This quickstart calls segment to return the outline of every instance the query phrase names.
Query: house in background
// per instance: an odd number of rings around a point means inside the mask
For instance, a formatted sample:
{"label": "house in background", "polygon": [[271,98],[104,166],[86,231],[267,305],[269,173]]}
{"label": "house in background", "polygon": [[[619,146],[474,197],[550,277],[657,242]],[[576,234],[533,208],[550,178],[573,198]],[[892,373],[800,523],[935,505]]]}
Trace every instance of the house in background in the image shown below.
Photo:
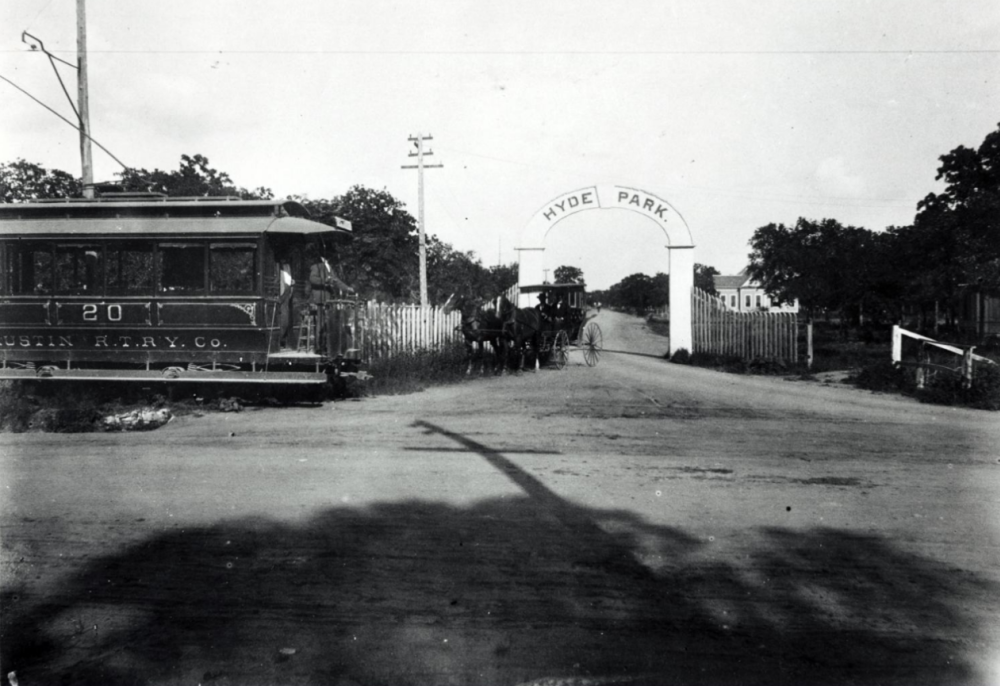
{"label": "house in background", "polygon": [[773,301],[759,284],[751,279],[744,269],[740,274],[734,276],[714,275],[714,285],[719,297],[730,310],[741,312],[767,311],[772,312],[791,312],[796,313],[800,310],[798,300],[790,303],[781,303]]}

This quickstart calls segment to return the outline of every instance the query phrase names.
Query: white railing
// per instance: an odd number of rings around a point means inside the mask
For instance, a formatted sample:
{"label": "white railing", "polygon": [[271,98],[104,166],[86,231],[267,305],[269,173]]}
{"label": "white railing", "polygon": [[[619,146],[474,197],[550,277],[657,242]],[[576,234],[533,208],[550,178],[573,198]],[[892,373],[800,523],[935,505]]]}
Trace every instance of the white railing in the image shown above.
{"label": "white railing", "polygon": [[[892,332],[892,361],[897,365],[902,364],[902,344],[904,336],[920,341],[921,349],[917,363],[917,387],[923,387],[928,371],[935,368],[942,368],[961,375],[963,384],[967,388],[971,387],[973,378],[973,361],[977,360],[991,364],[997,364],[992,360],[973,353],[975,346],[965,346],[943,343],[930,338],[902,328],[894,324]],[[952,368],[932,364],[927,350],[928,346],[937,348],[961,356],[962,360],[960,367]]]}

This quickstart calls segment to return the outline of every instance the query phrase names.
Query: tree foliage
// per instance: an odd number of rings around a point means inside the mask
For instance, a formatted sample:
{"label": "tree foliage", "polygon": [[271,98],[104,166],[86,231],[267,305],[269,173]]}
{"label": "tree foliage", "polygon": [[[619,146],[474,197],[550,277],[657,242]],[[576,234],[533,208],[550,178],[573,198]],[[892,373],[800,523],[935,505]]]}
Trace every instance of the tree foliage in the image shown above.
{"label": "tree foliage", "polygon": [[563,284],[576,283],[585,284],[583,272],[579,267],[563,265],[554,270],[554,284]]}
{"label": "tree foliage", "polygon": [[631,311],[641,314],[651,309],[662,308],[669,304],[669,274],[659,273],[652,277],[641,273],[635,273],[626,277],[601,294],[601,299],[613,308]]}
{"label": "tree foliage", "polygon": [[[317,200],[298,198],[310,212],[312,219],[333,226],[335,217],[339,216],[352,222],[354,239],[339,246],[337,256],[345,281],[355,287],[361,296],[388,302],[417,302],[419,298],[419,240],[416,219],[406,211],[404,204],[385,190],[376,190],[357,185],[351,188],[343,195],[330,199]],[[516,264],[485,269],[474,253],[458,251],[432,234],[426,237],[428,296],[431,304],[441,304],[453,293],[462,293],[474,298],[491,299],[515,283],[517,278]]]}
{"label": "tree foliage", "polygon": [[1000,123],[997,129],[989,133],[977,150],[961,146],[942,156],[936,179],[947,184],[942,192],[929,194],[920,202],[912,229],[904,234],[927,251],[921,265],[928,275],[926,284],[934,295],[940,298],[951,298],[970,286],[985,293],[1000,294]]}
{"label": "tree foliage", "polygon": [[353,286],[361,295],[392,301],[412,300],[418,256],[418,231],[415,219],[406,211],[403,203],[384,190],[377,190],[355,185],[342,195],[330,200],[312,200],[299,198],[316,221],[334,225],[334,216],[339,216],[352,222],[354,238],[338,247],[338,257],[345,281]]}
{"label": "tree foliage", "polygon": [[717,291],[715,287],[714,276],[721,274],[718,270],[711,266],[696,263],[694,267],[694,286],[712,295],[718,295]]}
{"label": "tree foliage", "polygon": [[1000,124],[976,150],[960,146],[941,157],[936,179],[945,183],[943,192],[929,194],[918,204],[914,224],[878,232],[842,225],[834,219],[812,220],[802,218],[792,227],[774,223],[758,228],[752,236],[749,273],[772,296],[785,300],[797,298],[808,312],[835,311],[857,320],[861,313],[888,320],[896,320],[906,305],[920,310],[935,302],[953,308],[959,297],[970,291],[1000,295]]}
{"label": "tree foliage", "polygon": [[891,240],[864,228],[843,225],[834,219],[812,220],[800,218],[792,228],[781,224],[770,224],[756,230],[750,242],[752,248],[748,273],[773,298],[783,302],[798,299],[802,307],[811,314],[823,311],[833,311],[856,319],[861,313],[878,314],[885,308],[883,293],[891,290],[886,280],[887,252],[891,250]]}
{"label": "tree foliage", "polygon": [[38,164],[19,158],[13,162],[0,164],[0,201],[5,203],[28,202],[35,200],[80,197],[82,190],[82,182],[65,171],[56,169],[48,170]]}
{"label": "tree foliage", "polygon": [[157,169],[150,171],[140,168],[129,168],[117,174],[120,178],[120,185],[124,191],[145,192],[156,192],[175,197],[235,196],[244,199],[273,199],[273,192],[268,188],[261,187],[251,190],[235,186],[227,172],[221,172],[211,167],[208,158],[196,153],[194,156],[182,155],[179,170],[167,172]]}

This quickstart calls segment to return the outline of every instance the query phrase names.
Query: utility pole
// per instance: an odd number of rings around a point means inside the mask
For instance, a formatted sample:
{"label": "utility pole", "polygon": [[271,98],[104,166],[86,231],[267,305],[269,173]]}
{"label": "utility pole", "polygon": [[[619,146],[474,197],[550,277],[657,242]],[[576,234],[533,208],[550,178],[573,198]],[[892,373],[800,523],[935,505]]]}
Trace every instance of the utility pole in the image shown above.
{"label": "utility pole", "polygon": [[80,125],[80,144],[83,192],[84,198],[94,198],[94,183],[89,118],[89,102],[87,68],[86,17],[85,0],[77,0],[77,46],[78,54],[77,58],[78,80],[78,113]]}
{"label": "utility pole", "polygon": [[418,132],[417,136],[409,136],[408,140],[414,142],[417,151],[411,151],[408,156],[417,158],[417,165],[403,165],[402,169],[418,169],[418,212],[419,246],[420,298],[421,306],[428,306],[428,296],[426,266],[426,251],[424,211],[424,168],[441,168],[444,164],[424,164],[424,157],[433,155],[432,151],[424,151],[423,142],[433,140],[432,135],[424,136]]}

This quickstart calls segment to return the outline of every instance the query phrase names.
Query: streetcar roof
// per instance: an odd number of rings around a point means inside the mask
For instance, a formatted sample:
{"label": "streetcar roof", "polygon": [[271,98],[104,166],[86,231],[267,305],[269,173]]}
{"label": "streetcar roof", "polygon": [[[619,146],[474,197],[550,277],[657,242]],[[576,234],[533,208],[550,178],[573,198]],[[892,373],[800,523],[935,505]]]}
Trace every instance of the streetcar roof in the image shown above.
{"label": "streetcar roof", "polygon": [[104,200],[0,204],[0,235],[27,237],[58,236],[98,236],[183,235],[188,236],[230,234],[248,235],[271,234],[296,235],[351,236],[352,232],[308,219],[308,211],[298,202],[287,200],[249,201],[208,198],[186,199],[144,200],[108,201]]}
{"label": "streetcar roof", "polygon": [[585,291],[585,284],[579,283],[570,283],[566,284],[542,284],[519,286],[520,293],[553,292],[581,292]]}

